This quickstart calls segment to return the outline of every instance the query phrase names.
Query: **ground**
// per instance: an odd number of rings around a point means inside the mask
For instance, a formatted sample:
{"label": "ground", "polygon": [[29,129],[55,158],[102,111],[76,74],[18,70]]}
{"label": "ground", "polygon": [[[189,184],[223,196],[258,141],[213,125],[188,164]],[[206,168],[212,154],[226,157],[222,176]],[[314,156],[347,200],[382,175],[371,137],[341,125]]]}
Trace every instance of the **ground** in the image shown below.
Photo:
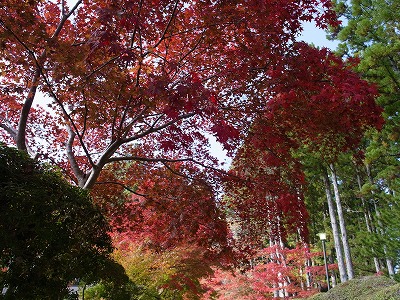
{"label": "ground", "polygon": [[368,277],[357,278],[344,283],[340,284],[326,293],[320,293],[308,299],[311,300],[400,300],[400,283],[383,276],[366,276]]}

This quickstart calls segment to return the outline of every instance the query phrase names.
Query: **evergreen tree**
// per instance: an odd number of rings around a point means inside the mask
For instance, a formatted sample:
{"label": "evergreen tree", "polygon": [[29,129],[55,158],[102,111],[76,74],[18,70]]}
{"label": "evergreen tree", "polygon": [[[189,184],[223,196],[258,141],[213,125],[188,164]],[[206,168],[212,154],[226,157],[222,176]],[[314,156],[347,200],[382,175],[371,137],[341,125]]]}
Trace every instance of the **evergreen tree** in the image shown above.
{"label": "evergreen tree", "polygon": [[384,110],[385,124],[381,131],[371,130],[366,137],[366,145],[364,166],[359,167],[360,196],[364,199],[366,217],[369,221],[369,228],[365,243],[365,249],[369,249],[370,255],[386,268],[390,276],[394,275],[394,264],[398,264],[400,243],[399,245],[400,223],[397,217],[400,213],[399,204],[400,150],[398,139],[400,135],[400,118],[399,114],[400,102],[398,97],[400,90],[400,23],[400,1],[396,0],[356,0],[351,1],[337,1],[336,6],[337,12],[346,19],[343,26],[331,35],[343,42],[339,45],[338,52],[343,55],[356,55],[360,60],[357,70],[366,79],[377,84],[380,94],[377,100]]}

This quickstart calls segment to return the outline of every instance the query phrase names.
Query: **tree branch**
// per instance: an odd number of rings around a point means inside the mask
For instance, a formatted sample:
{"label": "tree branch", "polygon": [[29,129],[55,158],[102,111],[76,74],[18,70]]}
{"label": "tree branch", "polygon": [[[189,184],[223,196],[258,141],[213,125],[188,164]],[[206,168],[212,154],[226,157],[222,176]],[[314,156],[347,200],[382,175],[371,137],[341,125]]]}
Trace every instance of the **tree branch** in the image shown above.
{"label": "tree branch", "polygon": [[190,113],[184,114],[179,117],[164,124],[157,127],[155,127],[154,123],[150,128],[141,133],[129,138],[126,138],[122,140],[122,143],[126,143],[134,141],[141,138],[154,132],[156,132],[168,127],[169,126],[182,120],[185,119],[189,118],[197,114],[193,112],[194,113]]}
{"label": "tree branch", "polygon": [[[33,77],[31,81],[30,88],[26,99],[23,105],[21,112],[15,139],[18,149],[29,151],[27,150],[26,135],[26,130],[28,119],[30,112],[36,93],[39,82],[40,76],[43,75],[43,70],[41,66],[44,59],[46,55],[46,50],[43,50],[39,57],[37,59],[34,52],[20,39],[18,35],[1,20],[0,21],[1,26],[11,33],[12,35],[22,47],[26,49],[30,56],[32,57],[36,67]],[[66,21],[71,15],[76,8],[77,8],[82,1],[83,0],[79,0],[73,8],[68,14],[63,14],[61,19],[56,29],[52,35],[50,39],[55,39],[61,31]]]}
{"label": "tree branch", "polygon": [[135,156],[122,156],[118,157],[111,157],[108,161],[108,163],[114,162],[125,161],[132,161],[151,162],[155,162],[153,163],[159,162],[164,164],[165,163],[186,162],[192,162],[195,164],[207,169],[213,170],[218,172],[221,173],[227,174],[228,173],[224,170],[214,167],[206,165],[203,163],[192,158],[180,158],[176,159],[162,158],[154,158]]}
{"label": "tree branch", "polygon": [[78,185],[81,186],[84,184],[85,180],[85,175],[83,171],[80,168],[75,158],[73,151],[73,142],[75,138],[76,134],[69,125],[67,128],[69,137],[65,145],[66,147],[67,156],[71,166],[73,172],[78,180]]}
{"label": "tree branch", "polygon": [[166,38],[166,34],[169,28],[170,27],[175,16],[175,15],[179,1],[180,0],[176,0],[174,6],[171,16],[164,30],[164,31],[159,40],[156,44],[154,44],[153,48],[155,48],[159,46],[162,41]]}
{"label": "tree branch", "polygon": [[106,184],[111,184],[118,185],[122,187],[126,190],[136,195],[143,197],[147,197],[147,195],[146,194],[142,194],[137,192],[131,188],[127,186],[122,183],[115,181],[100,181],[102,182],[98,182],[94,183],[97,185]]}
{"label": "tree branch", "polygon": [[17,130],[10,125],[5,124],[4,120],[0,120],[0,128],[4,129],[10,136],[15,142],[16,140],[17,134]]}

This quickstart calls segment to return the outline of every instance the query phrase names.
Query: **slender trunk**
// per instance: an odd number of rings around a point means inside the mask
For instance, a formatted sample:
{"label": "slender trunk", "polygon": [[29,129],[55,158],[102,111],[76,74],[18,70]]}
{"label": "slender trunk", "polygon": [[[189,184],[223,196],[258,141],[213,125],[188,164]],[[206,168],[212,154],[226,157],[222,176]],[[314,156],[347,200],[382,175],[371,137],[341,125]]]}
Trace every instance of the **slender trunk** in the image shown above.
{"label": "slender trunk", "polygon": [[[395,273],[394,270],[393,262],[392,261],[388,256],[387,246],[385,245],[384,244],[383,249],[384,251],[386,264],[389,276],[392,278],[393,278]],[[378,222],[379,228],[380,228],[379,232],[382,236],[384,235],[383,226],[383,225],[380,220],[381,217],[380,212],[375,201],[375,210]]]}
{"label": "slender trunk", "polygon": [[[337,275],[335,270],[331,270],[330,272],[332,287],[335,287],[337,284]],[[331,249],[331,253],[333,253],[329,256],[329,260],[328,263],[330,264],[334,264],[334,258],[333,254],[335,251],[335,249]]]}
{"label": "slender trunk", "polygon": [[[388,257],[387,251],[387,247],[385,244],[383,247],[386,263],[389,276],[393,278],[395,273],[393,264],[392,260]],[[379,230],[379,235],[380,233],[383,237],[384,236],[383,223],[382,225],[380,211],[377,205],[377,203],[374,199],[374,204],[375,212],[377,219]],[[371,173],[370,167],[367,163],[366,168],[366,169],[369,180],[371,184],[375,184]],[[372,191],[372,194],[374,194],[374,191]]]}
{"label": "slender trunk", "polygon": [[[303,280],[304,276],[303,269],[300,265],[299,270],[300,286],[301,290],[304,290],[302,291],[306,290],[306,287]],[[307,275],[305,276],[307,277]],[[307,280],[307,278],[305,279]],[[306,283],[307,285],[307,282]]]}
{"label": "slender trunk", "polygon": [[345,223],[343,211],[340,197],[335,169],[333,164],[330,165],[330,166],[335,197],[338,216],[339,223],[341,232],[343,247],[346,263],[346,267],[347,271],[348,279],[353,279],[354,277],[354,273],[349,244],[348,242],[346,225]]}
{"label": "slender trunk", "polygon": [[337,284],[336,275],[334,271],[332,271],[331,274],[331,278],[332,288],[334,288]]}
{"label": "slender trunk", "polygon": [[335,209],[333,203],[332,196],[330,188],[330,184],[328,176],[325,168],[323,174],[323,179],[325,187],[326,194],[328,205],[329,213],[331,224],[334,241],[339,271],[341,282],[346,282],[348,278],[347,277],[345,266],[340,238],[339,233],[336,217]]}
{"label": "slender trunk", "polygon": [[[273,287],[273,298],[278,298],[279,296],[279,291],[278,287],[274,282]],[[271,236],[269,242],[271,248],[277,244],[276,237]],[[271,250],[270,257],[271,261],[273,262],[277,262],[276,252],[275,255]]]}
{"label": "slender trunk", "polygon": [[[387,258],[386,257],[386,261],[389,277],[394,278],[394,274],[395,276],[393,261],[391,259]],[[385,255],[387,252],[386,246],[384,248],[386,249],[384,249],[385,251]]]}
{"label": "slender trunk", "polygon": [[305,262],[306,278],[306,289],[310,288],[312,285],[313,280],[311,272],[308,271],[309,269],[312,265],[312,260],[308,258]]}
{"label": "slender trunk", "polygon": [[[361,196],[361,200],[364,213],[364,215],[367,231],[370,233],[372,233],[372,228],[371,223],[370,212],[368,207],[366,204],[364,197]],[[362,185],[360,173],[360,172],[356,165],[357,181],[360,192],[362,189]],[[379,259],[374,255],[373,259],[375,267],[376,273],[380,272],[380,268]],[[375,254],[375,250],[373,248],[371,252]]]}

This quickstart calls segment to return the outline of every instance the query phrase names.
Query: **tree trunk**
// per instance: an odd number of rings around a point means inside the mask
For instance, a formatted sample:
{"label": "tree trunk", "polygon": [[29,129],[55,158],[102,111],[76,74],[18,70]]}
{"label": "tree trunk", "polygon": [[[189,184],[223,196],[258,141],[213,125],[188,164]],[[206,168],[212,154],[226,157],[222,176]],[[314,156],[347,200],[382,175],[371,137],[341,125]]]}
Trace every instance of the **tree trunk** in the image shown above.
{"label": "tree trunk", "polygon": [[343,211],[338,187],[337,178],[334,166],[333,164],[330,165],[333,187],[334,187],[334,191],[335,197],[338,216],[339,224],[340,227],[343,246],[344,254],[346,262],[346,267],[347,271],[348,279],[353,279],[354,277],[354,273],[349,244],[348,242],[346,225],[345,223]]}
{"label": "tree trunk", "polygon": [[[385,244],[383,248],[386,259],[385,257],[388,273],[391,278],[393,278],[395,273],[393,263],[391,259],[387,256],[387,248]],[[379,230],[379,234],[384,235],[383,225],[381,221],[381,217],[379,209],[377,205],[377,203],[374,199],[374,204],[375,212],[377,219]],[[367,175],[371,184],[375,184],[371,173],[370,167],[368,164],[366,165]],[[374,194],[374,191],[372,191],[372,194]]]}
{"label": "tree trunk", "polygon": [[326,194],[328,205],[329,213],[331,224],[334,241],[339,271],[341,282],[346,282],[348,278],[347,279],[347,275],[345,265],[343,258],[343,254],[342,249],[336,217],[335,209],[333,203],[328,174],[324,168],[323,175],[323,179],[325,187]]}
{"label": "tree trunk", "polygon": [[[364,197],[361,196],[361,200],[363,209],[366,226],[368,232],[371,233],[373,232],[372,228],[371,223],[370,211],[367,205],[366,205]],[[356,165],[356,167],[357,181],[360,192],[362,189],[362,185],[360,173],[360,172]],[[373,259],[375,267],[376,273],[379,273],[380,271],[380,266],[379,259],[374,255]],[[375,251],[376,250],[372,249],[372,252],[375,253]]]}

